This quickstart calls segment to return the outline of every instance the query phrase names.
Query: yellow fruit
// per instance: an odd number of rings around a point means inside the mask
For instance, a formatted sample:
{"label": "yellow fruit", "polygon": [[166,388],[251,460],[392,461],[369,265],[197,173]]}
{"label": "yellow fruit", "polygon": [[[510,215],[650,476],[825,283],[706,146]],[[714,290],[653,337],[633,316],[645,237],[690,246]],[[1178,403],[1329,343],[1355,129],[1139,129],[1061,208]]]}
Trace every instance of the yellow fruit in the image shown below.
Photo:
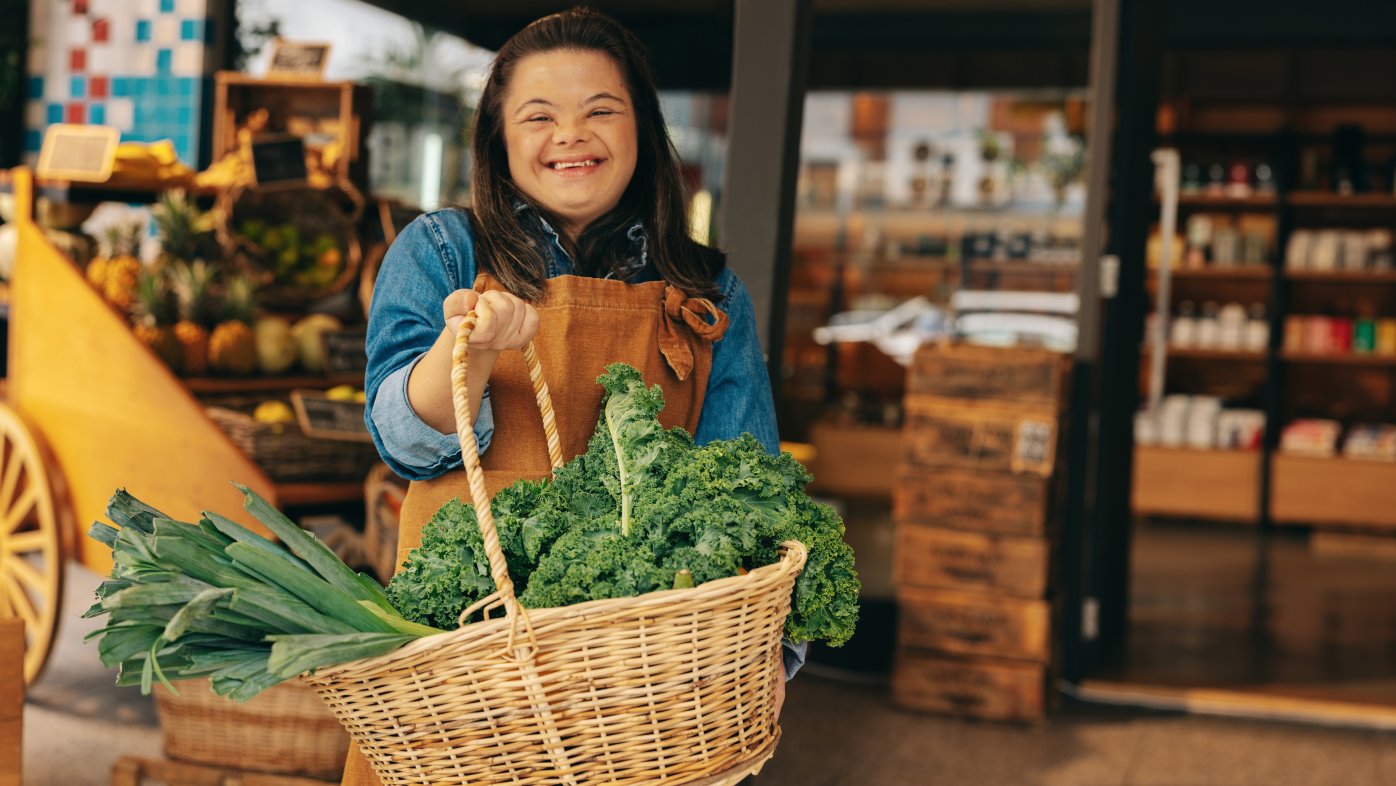
{"label": "yellow fruit", "polygon": [[278,400],[269,400],[263,402],[256,407],[253,416],[256,421],[269,424],[285,424],[294,423],[296,419],[293,410],[286,402]]}
{"label": "yellow fruit", "polygon": [[355,392],[353,399],[356,402],[361,404],[366,403],[366,391],[360,390]]}
{"label": "yellow fruit", "polygon": [[358,391],[353,385],[346,384],[333,387],[326,391],[326,397],[332,400],[349,401],[354,400]]}
{"label": "yellow fruit", "polygon": [[230,320],[217,325],[209,339],[209,366],[217,373],[246,376],[252,374],[257,366],[255,339],[252,330],[245,322]]}
{"label": "yellow fruit", "polygon": [[141,267],[140,262],[132,256],[120,256],[109,260],[105,270],[104,293],[106,300],[122,311],[128,311],[136,299],[136,289]]}
{"label": "yellow fruit", "polygon": [[100,293],[104,294],[109,260],[104,257],[97,257],[91,260],[86,270],[86,277],[89,283]]}
{"label": "yellow fruit", "polygon": [[182,320],[173,327],[174,336],[180,348],[183,361],[182,367],[185,374],[199,377],[207,372],[209,348],[209,335],[207,330],[197,323],[187,320]]}
{"label": "yellow fruit", "polygon": [[133,331],[137,339],[144,344],[168,366],[176,370],[180,370],[181,354],[181,349],[170,328],[166,327],[158,327],[141,324],[133,327]]}

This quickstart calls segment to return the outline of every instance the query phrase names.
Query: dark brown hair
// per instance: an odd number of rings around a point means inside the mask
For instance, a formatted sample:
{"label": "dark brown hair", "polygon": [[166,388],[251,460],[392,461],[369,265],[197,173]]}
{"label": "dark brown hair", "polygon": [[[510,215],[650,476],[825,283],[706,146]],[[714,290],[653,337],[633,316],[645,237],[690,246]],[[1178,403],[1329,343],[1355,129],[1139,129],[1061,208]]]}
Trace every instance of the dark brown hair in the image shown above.
{"label": "dark brown hair", "polygon": [[[530,200],[515,186],[510,175],[503,131],[503,98],[518,60],[529,55],[559,50],[597,51],[606,55],[619,67],[630,93],[637,129],[637,162],[631,181],[614,209],[592,222],[574,241],[559,236],[581,275],[598,275],[621,270],[634,257],[634,245],[626,232],[638,222],[646,232],[648,257],[664,280],[692,295],[715,295],[714,281],[726,263],[722,254],[690,239],[678,158],[664,124],[653,74],[642,44],[632,33],[604,14],[582,6],[538,19],[508,40],[498,52],[482,94],[475,121],[473,141],[474,170],[471,215],[477,264],[515,295],[534,302],[542,297],[549,251],[539,241],[538,217],[560,229],[564,224]],[[532,210],[516,211],[519,199],[529,204]]]}

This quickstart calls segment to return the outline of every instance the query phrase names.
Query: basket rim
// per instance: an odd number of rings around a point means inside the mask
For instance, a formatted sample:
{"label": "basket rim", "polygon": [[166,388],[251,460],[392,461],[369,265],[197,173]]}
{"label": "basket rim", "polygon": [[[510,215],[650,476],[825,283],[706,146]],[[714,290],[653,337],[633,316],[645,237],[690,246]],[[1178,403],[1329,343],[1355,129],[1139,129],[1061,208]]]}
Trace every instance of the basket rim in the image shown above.
{"label": "basket rim", "polygon": [[[731,576],[706,582],[694,588],[659,590],[634,596],[593,600],[578,604],[537,609],[521,609],[533,624],[567,617],[584,617],[599,611],[625,608],[644,609],[669,604],[677,598],[689,603],[728,597],[732,590],[748,585],[777,586],[803,569],[808,555],[808,548],[799,541],[790,540],[782,543],[781,558],[776,562],[756,568],[743,575]],[[300,675],[301,679],[315,685],[328,685],[340,679],[365,679],[381,668],[390,667],[399,659],[447,646],[460,639],[487,636],[508,629],[512,622],[506,617],[499,617],[467,624],[456,629],[416,639],[384,655],[352,661]]]}

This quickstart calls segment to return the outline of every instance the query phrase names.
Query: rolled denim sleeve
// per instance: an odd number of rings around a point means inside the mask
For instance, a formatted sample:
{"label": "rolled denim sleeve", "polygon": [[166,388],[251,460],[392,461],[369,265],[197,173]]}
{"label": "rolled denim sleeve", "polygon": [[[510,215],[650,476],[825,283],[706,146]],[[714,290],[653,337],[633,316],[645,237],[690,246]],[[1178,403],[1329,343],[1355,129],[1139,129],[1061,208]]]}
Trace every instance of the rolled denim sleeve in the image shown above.
{"label": "rolled denim sleeve", "polygon": [[[473,285],[475,276],[473,244],[467,217],[458,211],[442,210],[419,217],[402,232],[386,254],[375,283],[368,323],[365,420],[380,455],[395,473],[412,481],[434,478],[461,466],[459,442],[454,434],[442,434],[424,422],[412,408],[407,395],[407,382],[413,368],[445,328],[441,303],[450,292]],[[487,449],[495,428],[487,389],[474,430],[481,453]]]}
{"label": "rolled denim sleeve", "polygon": [[713,345],[711,371],[705,394],[704,404],[694,437],[698,445],[721,439],[732,439],[749,432],[772,453],[780,452],[773,398],[764,355],[757,336],[753,303],[749,291],[729,268],[720,275],[717,284],[723,295],[721,306],[730,320],[725,336]]}

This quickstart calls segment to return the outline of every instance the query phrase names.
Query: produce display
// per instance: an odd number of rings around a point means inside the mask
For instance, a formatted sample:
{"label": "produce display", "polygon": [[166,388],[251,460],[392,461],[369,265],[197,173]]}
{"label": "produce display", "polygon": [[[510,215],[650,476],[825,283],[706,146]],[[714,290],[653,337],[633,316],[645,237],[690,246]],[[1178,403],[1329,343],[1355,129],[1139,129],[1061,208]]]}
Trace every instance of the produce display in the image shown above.
{"label": "produce display", "polygon": [[[410,640],[453,628],[461,608],[494,591],[473,511],[454,501],[442,507],[386,595],[377,583],[347,567],[317,540],[244,487],[247,509],[286,545],[275,544],[212,512],[195,525],[176,522],[119,490],[107,510],[117,529],[99,521],[89,534],[112,549],[115,566],[87,616],[109,615],[105,626],[94,633],[104,664],[119,667],[118,683],[150,689],[152,682],[210,676],[214,691],[240,701],[305,671],[389,652]],[[524,606],[545,607],[702,584],[777,561],[780,542],[795,539],[807,545],[810,559],[796,584],[785,632],[793,640],[847,641],[856,624],[859,584],[841,522],[830,507],[815,503],[802,490],[810,475],[788,455],[771,456],[750,435],[697,447],[682,429],[664,429],[656,418],[664,402],[659,387],[646,389],[634,368],[617,364],[599,380],[607,392],[589,449],[559,469],[554,480],[519,482],[497,495],[492,504],[509,567]]]}
{"label": "produce display", "polygon": [[344,256],[335,237],[331,233],[321,232],[314,235],[303,235],[299,227],[293,223],[270,224],[258,219],[247,219],[238,224],[237,233],[265,252],[265,261],[277,284],[291,284],[312,289],[325,286],[335,281],[343,269]]}

